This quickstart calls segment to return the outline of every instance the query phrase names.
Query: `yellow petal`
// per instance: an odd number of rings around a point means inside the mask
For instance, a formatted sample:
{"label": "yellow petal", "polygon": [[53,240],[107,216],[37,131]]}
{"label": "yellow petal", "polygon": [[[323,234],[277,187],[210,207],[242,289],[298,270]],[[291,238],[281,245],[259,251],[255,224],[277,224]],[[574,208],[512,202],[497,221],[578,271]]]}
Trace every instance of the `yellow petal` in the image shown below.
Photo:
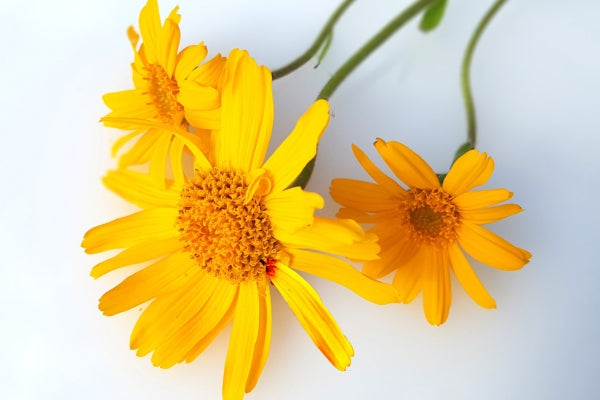
{"label": "yellow petal", "polygon": [[366,234],[356,222],[351,220],[344,220],[315,217],[312,226],[309,228],[299,230],[292,234],[282,230],[274,229],[274,233],[276,238],[284,243],[287,247],[296,248],[311,249],[344,256],[354,260],[363,260],[376,259],[379,251],[379,247],[376,242],[376,235]]}
{"label": "yellow petal", "polygon": [[[213,110],[219,108],[221,99],[220,94],[215,88],[198,83],[194,81],[184,80],[180,85],[180,91],[176,99],[187,109],[191,112],[198,110]],[[205,128],[201,125],[196,123],[192,123],[193,126],[200,128]]]}
{"label": "yellow petal", "polygon": [[[217,135],[218,131],[205,130],[192,127],[191,128],[195,135],[198,139],[198,147],[200,151],[204,154],[210,165],[215,165],[214,155],[212,143],[213,143],[213,136]],[[189,150],[185,152],[189,152]]]}
{"label": "yellow petal", "polygon": [[423,300],[424,312],[429,323],[433,325],[442,325],[447,319],[452,300],[449,258],[446,250],[429,249],[429,262],[422,267],[425,271],[422,277]]}
{"label": "yellow petal", "polygon": [[271,280],[314,343],[330,362],[339,370],[345,370],[350,364],[350,358],[354,353],[351,345],[341,331],[333,318],[323,304],[315,290],[301,277],[288,267],[281,263],[277,263],[272,275]]}
{"label": "yellow petal", "polygon": [[377,150],[385,162],[396,176],[403,182],[412,188],[430,189],[439,188],[440,186],[437,176],[428,164],[417,154],[409,148],[401,143],[393,141],[386,142],[378,138],[374,144]]}
{"label": "yellow petal", "polygon": [[180,103],[184,105],[185,117],[190,124],[195,127],[206,127],[204,129],[219,130],[221,126],[221,99],[220,94],[222,90],[226,59],[218,54],[209,61],[195,68],[188,77],[186,81],[194,82],[196,85],[207,86],[216,89],[219,94],[217,108],[202,108],[195,105],[194,100],[184,97],[178,97]]}
{"label": "yellow petal", "polygon": [[220,92],[222,91],[225,68],[225,64],[227,59],[218,54],[210,60],[194,69],[189,75],[187,79],[203,85],[214,87]]}
{"label": "yellow petal", "polygon": [[178,235],[165,239],[160,239],[155,241],[142,243],[128,248],[124,250],[117,255],[102,262],[93,267],[90,273],[92,277],[97,278],[116,269],[126,266],[133,265],[152,260],[165,255],[172,253],[181,248],[181,242]]}
{"label": "yellow petal", "polygon": [[169,188],[171,192],[179,194],[181,189],[185,183],[185,176],[183,162],[185,143],[180,137],[176,136],[172,139],[169,156],[171,167],[171,171],[174,181],[173,185]]}
{"label": "yellow petal", "polygon": [[151,159],[154,149],[164,134],[160,130],[154,129],[150,129],[140,136],[136,142],[132,145],[130,149],[121,155],[119,159],[119,167],[122,168],[133,165],[145,164]]}
{"label": "yellow petal", "polygon": [[295,179],[310,160],[315,157],[317,149],[317,144],[325,129],[329,120],[329,104],[324,100],[318,100],[301,116],[292,132],[275,151],[264,164],[264,168],[270,171],[273,176],[274,185],[273,191],[281,191],[288,187]]}
{"label": "yellow petal", "polygon": [[249,172],[246,176],[246,180],[248,184],[248,188],[245,195],[244,204],[248,204],[255,196],[259,197],[263,197],[267,195],[271,192],[272,183],[267,171],[261,168],[257,168]]}
{"label": "yellow petal", "polygon": [[237,292],[237,286],[225,281],[209,276],[215,281],[216,287],[200,310],[174,333],[166,338],[154,351],[151,362],[156,366],[163,368],[169,368],[177,363],[185,361],[189,362],[196,358],[214,339],[217,335],[229,322],[235,309],[235,300]]}
{"label": "yellow petal", "polygon": [[507,204],[494,207],[483,208],[471,210],[461,210],[460,214],[463,219],[472,223],[480,225],[485,224],[492,223],[521,212],[522,208],[515,204]]}
{"label": "yellow petal", "polygon": [[117,140],[115,142],[111,148],[111,156],[115,158],[121,148],[128,142],[137,136],[141,134],[145,130],[137,130],[121,137]]}
{"label": "yellow petal", "polygon": [[358,295],[367,300],[376,304],[386,304],[398,302],[398,296],[396,291],[392,286],[367,277],[346,262],[338,258],[319,253],[295,249],[289,249],[289,253],[294,257],[291,265],[294,269],[308,273],[337,283],[351,290]]}
{"label": "yellow petal", "polygon": [[[111,112],[106,117],[118,117],[127,116],[143,118],[151,118],[154,112],[149,106],[148,108],[149,97],[144,94],[143,90],[134,89],[104,94],[102,98],[107,107],[111,108]],[[102,120],[106,126],[112,126],[103,120]]]}
{"label": "yellow petal", "polygon": [[490,178],[494,168],[494,161],[485,153],[481,153],[476,150],[470,150],[455,161],[444,180],[443,185],[444,190],[455,195],[469,191],[473,188],[485,184]]}
{"label": "yellow petal", "polygon": [[505,189],[493,189],[489,190],[474,191],[463,193],[455,197],[454,202],[461,210],[474,210],[490,206],[507,200],[512,197],[513,193]]}
{"label": "yellow petal", "polygon": [[161,27],[160,17],[157,0],[148,0],[146,4],[141,10],[139,18],[139,25],[143,43],[145,56],[149,62],[154,64],[158,62],[157,45],[158,47],[158,37]]}
{"label": "yellow petal", "polygon": [[185,362],[189,363],[195,360],[212,342],[222,330],[229,325],[233,318],[235,313],[235,303],[233,300],[225,313],[212,325],[208,325],[212,328],[204,336],[199,339],[191,350],[185,355]]}
{"label": "yellow petal", "polygon": [[139,356],[144,356],[157,348],[202,310],[213,294],[217,286],[217,280],[200,269],[192,269],[187,281],[175,291],[155,299],[144,311],[136,323],[130,337],[130,348],[139,350],[135,353]]}
{"label": "yellow petal", "polygon": [[258,289],[256,281],[244,281],[239,284],[239,290],[234,319],[224,370],[223,387],[222,393],[224,399],[230,400],[243,399],[246,386],[253,362],[253,357],[259,333],[260,315],[260,309]]}
{"label": "yellow petal", "polygon": [[375,223],[378,219],[378,215],[366,213],[352,208],[341,208],[336,215],[337,218],[344,219],[352,219],[359,223],[364,224],[371,224]]}
{"label": "yellow petal", "polygon": [[354,145],[352,145],[352,149],[355,156],[361,165],[370,176],[380,185],[385,188],[388,193],[391,193],[399,197],[402,197],[406,195],[406,191],[396,182],[391,178],[385,174],[378,168],[374,165],[361,149]]}
{"label": "yellow petal", "polygon": [[459,244],[467,253],[477,260],[492,267],[504,270],[516,270],[521,268],[529,261],[531,254],[525,250],[514,246],[502,238],[486,229],[474,224],[463,222],[457,231]]}
{"label": "yellow petal", "polygon": [[149,83],[146,77],[147,73],[146,68],[147,62],[144,55],[144,48],[143,44],[139,46],[139,51],[134,48],[134,60],[131,65],[132,73],[132,78],[135,88],[145,92],[149,85]]}
{"label": "yellow petal", "polygon": [[179,200],[179,194],[177,191],[164,188],[159,185],[147,174],[140,173],[125,169],[108,171],[106,176],[102,180],[106,187],[126,200],[142,208],[160,208],[177,207]]}
{"label": "yellow petal", "polygon": [[208,51],[204,43],[198,43],[200,44],[187,46],[178,54],[174,74],[175,79],[177,82],[179,87],[181,88],[184,81],[193,70],[199,66],[206,56]]}
{"label": "yellow petal", "polygon": [[268,357],[272,331],[272,315],[270,289],[268,285],[268,280],[259,282],[259,313],[260,317],[259,324],[259,331],[254,351],[252,364],[245,388],[246,393],[250,392],[255,386],[264,368]]}
{"label": "yellow petal", "polygon": [[187,281],[189,272],[194,270],[197,266],[189,257],[188,255],[181,252],[177,252],[156,262],[128,277],[115,287],[107,292],[100,299],[98,308],[103,311],[104,315],[113,315],[130,309],[156,297],[174,290]]}
{"label": "yellow petal", "polygon": [[166,171],[169,154],[170,145],[174,136],[165,133],[160,136],[152,150],[149,166],[149,175],[157,184],[164,185],[166,181]]}
{"label": "yellow petal", "polygon": [[396,196],[389,193],[383,186],[372,183],[349,179],[335,179],[331,181],[330,194],[334,201],[344,206],[367,212],[376,212],[393,209],[397,209],[400,199]]}
{"label": "yellow petal", "polygon": [[195,166],[197,169],[206,170],[213,168],[200,149],[203,147],[202,139],[188,132],[182,128],[166,125],[159,122],[145,119],[133,118],[112,118],[106,117],[102,120],[108,120],[106,121],[127,124],[128,126],[139,127],[155,128],[160,132],[167,133],[179,137],[188,148],[194,157]]}
{"label": "yellow petal", "polygon": [[131,45],[134,52],[135,54],[137,51],[137,47],[140,37],[133,26],[129,26],[127,30],[127,35]]}
{"label": "yellow petal", "polygon": [[170,238],[174,236],[177,232],[174,226],[178,210],[173,208],[157,208],[153,209],[143,210],[125,217],[119,218],[112,221],[95,227],[89,230],[85,235],[81,245],[87,253],[96,253],[108,250],[122,248],[130,247],[144,242]]}
{"label": "yellow petal", "polygon": [[177,12],[179,11],[179,7],[177,5],[170,13],[166,19],[166,21],[170,21],[174,23],[175,25],[179,25],[179,24],[181,20],[181,15]]}
{"label": "yellow petal", "polygon": [[260,167],[264,159],[271,133],[273,121],[273,103],[270,71],[264,67],[259,67],[246,51],[234,49],[230,54],[226,62],[224,79],[225,83],[222,94],[222,106],[221,131],[217,136],[216,157],[218,166],[225,168],[238,168],[245,172]]}
{"label": "yellow petal", "polygon": [[221,117],[222,113],[220,108],[212,109],[193,109],[188,107],[184,110],[186,119],[195,129],[206,129],[216,131],[220,130],[221,124]]}
{"label": "yellow petal", "polygon": [[400,301],[404,303],[411,303],[421,290],[422,289],[424,270],[431,262],[431,252],[428,248],[421,246],[410,260],[398,268],[393,279],[393,285],[398,290]]}
{"label": "yellow petal", "polygon": [[452,269],[457,279],[470,297],[480,306],[489,309],[496,308],[496,303],[480,281],[458,245],[456,243],[449,247],[448,250]]}
{"label": "yellow petal", "polygon": [[162,65],[169,77],[173,77],[175,69],[180,39],[180,30],[178,24],[181,16],[177,12],[179,7],[175,7],[167,18],[159,33],[158,52],[159,64]]}
{"label": "yellow petal", "polygon": [[267,212],[275,229],[287,232],[292,234],[301,229],[308,228],[313,224],[314,216],[314,211],[323,207],[324,203],[322,197],[315,193],[311,192],[306,192],[299,187],[295,187],[290,189],[279,192],[274,192],[266,198],[266,202]]}
{"label": "yellow petal", "polygon": [[370,231],[376,234],[379,238],[379,244],[382,250],[378,253],[379,259],[367,261],[363,266],[362,272],[368,276],[375,278],[380,278],[385,276],[397,269],[400,268],[414,257],[419,247],[413,241],[409,240],[408,232],[399,225],[394,225],[392,219],[389,222],[381,223],[375,227]]}

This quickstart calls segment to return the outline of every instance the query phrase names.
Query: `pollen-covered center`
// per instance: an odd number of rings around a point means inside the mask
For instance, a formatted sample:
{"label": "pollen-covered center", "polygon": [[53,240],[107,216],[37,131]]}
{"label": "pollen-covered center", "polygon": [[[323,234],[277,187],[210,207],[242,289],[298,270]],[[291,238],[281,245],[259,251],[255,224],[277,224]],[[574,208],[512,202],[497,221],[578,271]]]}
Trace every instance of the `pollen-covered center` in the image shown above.
{"label": "pollen-covered center", "polygon": [[452,196],[441,189],[426,190],[418,189],[413,189],[408,194],[407,198],[402,201],[401,208],[406,212],[403,213],[404,225],[409,227],[409,231],[418,242],[439,246],[443,246],[448,244],[456,239],[456,229],[459,223],[459,214],[453,201]]}
{"label": "pollen-covered center", "polygon": [[179,87],[176,81],[169,76],[162,66],[155,64],[150,64],[145,66],[147,73],[145,78],[148,82],[148,94],[152,100],[151,104],[156,108],[158,118],[167,123],[171,123],[175,122],[176,117],[180,115],[183,110],[183,106],[177,101],[177,95],[179,92]]}
{"label": "pollen-covered center", "polygon": [[273,229],[263,200],[255,196],[246,202],[246,194],[248,187],[243,175],[237,171],[214,169],[207,172],[198,173],[185,185],[181,193],[179,214],[176,223],[185,251],[206,271],[214,276],[236,282],[259,279],[266,274],[269,260],[276,259],[282,246],[273,236]]}

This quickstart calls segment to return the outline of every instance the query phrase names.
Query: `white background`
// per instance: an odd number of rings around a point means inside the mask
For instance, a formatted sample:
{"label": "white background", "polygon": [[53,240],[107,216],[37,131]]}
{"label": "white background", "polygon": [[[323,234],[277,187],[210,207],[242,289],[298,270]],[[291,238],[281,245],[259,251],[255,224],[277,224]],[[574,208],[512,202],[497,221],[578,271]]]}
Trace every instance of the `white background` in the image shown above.
{"label": "white background", "polygon": [[[308,277],[354,346],[357,355],[345,374],[334,369],[313,345],[281,298],[274,294],[274,333],[270,357],[258,386],[246,399],[535,399],[591,399],[600,391],[598,363],[600,359],[598,229],[600,114],[600,3],[596,1],[514,0],[507,3],[485,33],[476,51],[472,73],[479,128],[479,146],[496,160],[496,170],[487,187],[505,187],[515,192],[514,198],[526,211],[495,225],[491,229],[534,254],[531,263],[518,272],[507,273],[476,264],[476,271],[499,305],[496,310],[481,310],[454,281],[453,304],[448,322],[440,328],[426,324],[420,298],[410,305],[374,306],[330,282]],[[134,210],[100,185],[100,176],[115,163],[108,150],[120,133],[101,127],[97,120],[108,111],[101,102],[102,93],[130,88],[131,50],[125,34],[126,27],[136,22],[143,1],[2,1],[0,9],[0,121],[1,149],[0,244],[2,253],[0,397],[7,399],[71,398],[160,399],[172,398],[219,399],[229,328],[194,363],[161,370],[128,349],[129,334],[140,310],[107,319],[96,309],[98,297],[128,274],[131,268],[94,281],[89,275],[90,268],[106,256],[86,256],[78,245],[86,229]],[[322,214],[333,216],[337,209],[326,194],[333,177],[368,178],[351,155],[350,144],[355,142],[382,166],[371,144],[376,137],[402,141],[420,153],[439,172],[448,166],[455,148],[464,140],[466,127],[458,77],[462,53],[473,29],[492,1],[454,0],[440,28],[424,36],[413,22],[393,37],[342,85],[330,100],[334,116],[322,141],[316,172],[309,188],[324,195],[328,203]],[[202,1],[180,0],[182,45],[205,41],[212,55],[236,47],[247,48],[260,63],[276,69],[305,50],[339,1]],[[338,65],[409,2],[358,0],[337,25],[330,53],[316,71],[313,60],[298,72],[275,82],[276,122],[271,149],[281,141]],[[177,4],[172,0],[160,2],[163,17]]]}

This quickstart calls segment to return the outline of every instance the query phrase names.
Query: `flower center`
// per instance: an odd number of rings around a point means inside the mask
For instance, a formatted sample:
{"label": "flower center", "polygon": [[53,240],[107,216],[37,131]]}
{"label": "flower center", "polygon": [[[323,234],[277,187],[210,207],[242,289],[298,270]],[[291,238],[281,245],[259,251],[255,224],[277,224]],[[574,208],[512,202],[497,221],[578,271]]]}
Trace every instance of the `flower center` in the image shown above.
{"label": "flower center", "polygon": [[273,229],[263,199],[257,196],[245,201],[248,185],[240,172],[213,168],[209,172],[198,173],[185,185],[181,192],[179,213],[176,222],[185,251],[206,271],[216,277],[229,280],[236,283],[248,280],[257,280],[268,274],[268,268],[283,247],[273,236]]}
{"label": "flower center", "polygon": [[402,201],[401,208],[406,211],[403,214],[403,224],[409,227],[410,235],[418,242],[438,246],[445,246],[456,239],[456,229],[459,223],[460,217],[455,205],[452,200],[452,196],[441,189],[426,190],[418,189],[414,189],[409,192],[407,198]]}
{"label": "flower center", "polygon": [[162,121],[168,123],[180,122],[175,119],[182,114],[183,106],[177,100],[177,95],[179,91],[178,85],[175,79],[170,78],[162,66],[155,64],[150,64],[145,66],[147,73],[145,78],[148,82],[148,94],[153,101],[149,104],[154,106],[157,111],[157,117]]}

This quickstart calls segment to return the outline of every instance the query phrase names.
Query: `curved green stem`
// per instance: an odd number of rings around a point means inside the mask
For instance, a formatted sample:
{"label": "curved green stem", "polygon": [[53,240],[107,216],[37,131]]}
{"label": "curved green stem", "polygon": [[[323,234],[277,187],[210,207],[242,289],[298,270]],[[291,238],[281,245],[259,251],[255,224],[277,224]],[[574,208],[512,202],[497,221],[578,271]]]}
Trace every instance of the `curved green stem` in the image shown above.
{"label": "curved green stem", "polygon": [[365,59],[394,33],[413,17],[436,0],[418,0],[411,5],[391,21],[366,43],[339,68],[325,85],[319,94],[317,99],[329,99],[333,93],[348,75]]}
{"label": "curved green stem", "polygon": [[[411,5],[391,21],[366,43],[337,70],[321,90],[317,99],[328,99],[348,75],[365,59],[394,33],[399,29],[418,13],[437,0],[418,0]],[[310,179],[315,162],[315,157],[307,164],[301,173],[290,187],[297,186],[304,188]]]}
{"label": "curved green stem", "polygon": [[473,55],[476,46],[483,32],[491,20],[506,0],[497,0],[487,12],[476,28],[468,44],[464,55],[461,72],[461,82],[463,97],[465,105],[467,117],[468,129],[467,135],[471,148],[475,148],[476,142],[476,124],[475,111],[470,82],[470,68]]}
{"label": "curved green stem", "polygon": [[355,0],[345,0],[334,12],[324,26],[312,45],[307,51],[287,65],[278,69],[272,71],[272,79],[274,80],[282,77],[292,72],[300,67],[310,60],[317,52],[321,47],[323,43],[331,33],[334,25],[345,11]]}

